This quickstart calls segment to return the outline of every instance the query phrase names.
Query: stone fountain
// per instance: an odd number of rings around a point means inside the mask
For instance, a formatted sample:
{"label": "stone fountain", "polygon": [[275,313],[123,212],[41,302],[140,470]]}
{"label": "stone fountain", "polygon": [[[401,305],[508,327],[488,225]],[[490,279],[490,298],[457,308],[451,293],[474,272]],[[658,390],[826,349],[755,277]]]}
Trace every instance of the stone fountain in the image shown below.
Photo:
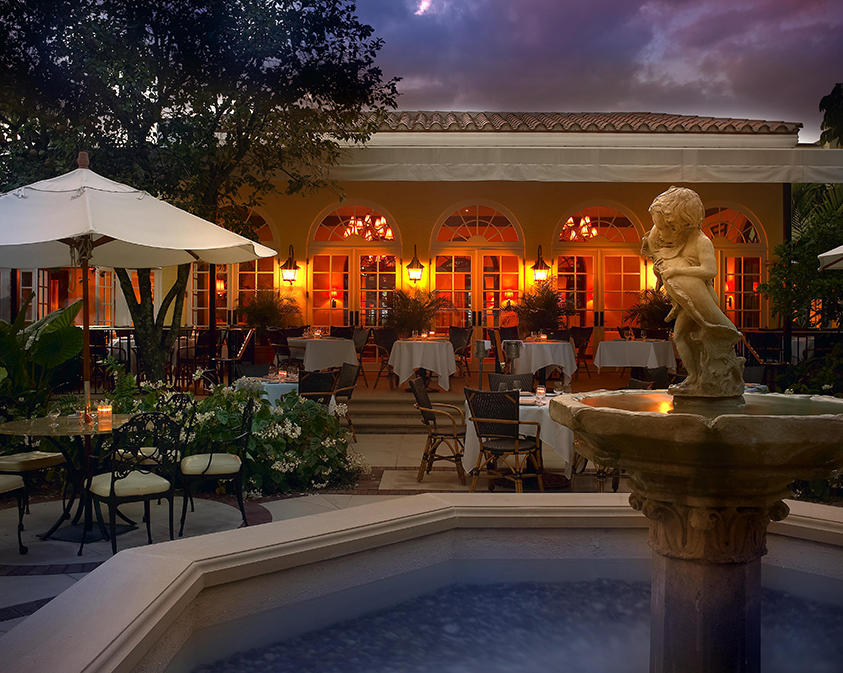
{"label": "stone fountain", "polygon": [[655,225],[642,241],[642,254],[654,260],[654,270],[673,304],[674,340],[689,377],[666,392],[637,391],[606,391],[557,397],[550,404],[551,417],[574,431],[580,443],[577,451],[598,465],[625,469],[632,489],[630,504],[646,516],[650,524],[649,542],[653,550],[650,673],[760,672],[760,575],[768,522],[782,520],[789,512],[783,501],[794,479],[825,479],[837,474],[843,465],[843,401],[825,397],[743,394],[743,361],[733,350],[741,334],[719,309],[713,286],[716,268],[713,246],[701,231],[704,209],[698,195],[691,190],[673,187],[655,199],[650,209]]}

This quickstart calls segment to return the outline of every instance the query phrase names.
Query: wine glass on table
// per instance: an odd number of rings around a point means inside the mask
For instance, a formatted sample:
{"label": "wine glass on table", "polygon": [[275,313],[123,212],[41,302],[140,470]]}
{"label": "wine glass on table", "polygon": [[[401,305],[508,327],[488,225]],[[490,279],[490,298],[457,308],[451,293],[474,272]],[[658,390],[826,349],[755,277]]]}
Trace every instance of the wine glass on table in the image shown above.
{"label": "wine glass on table", "polygon": [[57,420],[60,414],[60,409],[58,405],[54,405],[49,408],[47,415],[50,420],[50,427],[54,428],[59,426]]}
{"label": "wine glass on table", "polygon": [[546,386],[538,386],[536,389],[536,398],[538,406],[542,406],[544,404],[544,400],[546,396]]}

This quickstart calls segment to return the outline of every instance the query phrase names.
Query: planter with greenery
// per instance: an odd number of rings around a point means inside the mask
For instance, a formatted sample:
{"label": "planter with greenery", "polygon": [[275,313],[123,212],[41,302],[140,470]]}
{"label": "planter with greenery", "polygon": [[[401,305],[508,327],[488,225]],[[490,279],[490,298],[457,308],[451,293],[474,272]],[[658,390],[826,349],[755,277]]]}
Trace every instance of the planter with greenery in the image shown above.
{"label": "planter with greenery", "polygon": [[664,322],[673,307],[666,293],[661,289],[644,289],[638,293],[638,300],[624,312],[624,322],[636,325],[644,330],[664,330],[670,328],[670,323]]}
{"label": "planter with greenery", "polygon": [[385,326],[395,328],[401,338],[410,337],[413,331],[429,331],[438,312],[453,309],[453,304],[446,298],[439,295],[434,291],[417,290],[412,293],[399,290],[394,293],[389,307],[390,311],[385,321]]}
{"label": "planter with greenery", "polygon": [[532,291],[524,294],[517,306],[512,307],[518,316],[519,330],[523,336],[535,331],[553,331],[567,328],[567,316],[576,315],[576,310],[572,303],[564,300],[562,294],[556,290],[551,282],[547,281],[536,285]]}
{"label": "planter with greenery", "polygon": [[255,296],[247,302],[238,306],[237,311],[238,315],[243,318],[248,326],[256,329],[256,336],[260,344],[268,344],[268,327],[288,327],[299,321],[301,317],[301,312],[296,298],[290,295],[285,295],[272,291],[258,291]]}

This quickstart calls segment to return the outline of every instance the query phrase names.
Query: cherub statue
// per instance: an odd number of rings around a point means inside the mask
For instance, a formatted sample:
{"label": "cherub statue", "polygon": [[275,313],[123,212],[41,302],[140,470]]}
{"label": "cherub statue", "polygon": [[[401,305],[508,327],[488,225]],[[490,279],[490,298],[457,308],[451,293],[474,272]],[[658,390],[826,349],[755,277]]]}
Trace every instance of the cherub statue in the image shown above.
{"label": "cherub statue", "polygon": [[641,254],[653,260],[659,285],[663,285],[673,307],[667,319],[675,319],[674,342],[688,374],[682,383],[670,387],[668,392],[675,396],[715,398],[739,397],[744,393],[743,375],[744,359],[737,356],[734,347],[742,335],[719,308],[714,282],[717,270],[713,245],[700,229],[705,216],[702,202],[697,193],[689,189],[674,186],[658,196],[649,208],[655,226],[642,238]]}

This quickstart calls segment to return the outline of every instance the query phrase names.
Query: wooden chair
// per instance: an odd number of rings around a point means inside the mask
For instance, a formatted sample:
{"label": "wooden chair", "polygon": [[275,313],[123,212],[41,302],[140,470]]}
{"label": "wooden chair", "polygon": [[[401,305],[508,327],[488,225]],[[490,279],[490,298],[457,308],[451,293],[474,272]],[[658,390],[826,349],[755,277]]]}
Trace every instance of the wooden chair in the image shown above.
{"label": "wooden chair", "polygon": [[188,500],[192,501],[191,489],[194,483],[206,481],[218,481],[232,480],[236,497],[244,526],[248,526],[243,497],[243,477],[254,412],[257,401],[251,397],[244,406],[239,431],[234,437],[214,439],[208,448],[202,452],[184,456],[181,460],[179,473],[184,489],[184,494],[180,524],[179,537],[183,535]]}
{"label": "wooden chair", "polygon": [[468,358],[470,357],[471,339],[473,332],[473,327],[461,327],[449,326],[449,340],[453,346],[457,363],[458,371],[462,376],[470,376],[471,374]]}
{"label": "wooden chair", "polygon": [[337,370],[311,372],[302,370],[299,375],[298,388],[298,394],[302,397],[327,405],[329,404],[335,389],[338,375]]}
{"label": "wooden chair", "polygon": [[364,383],[368,388],[368,384],[363,365],[363,356],[366,349],[369,345],[370,338],[373,330],[370,328],[355,328],[352,338],[360,367],[359,371],[364,381]]}
{"label": "wooden chair", "polygon": [[[466,475],[462,462],[466,429],[464,412],[455,405],[430,402],[425,383],[422,378],[417,377],[410,380],[409,384],[416,401],[415,406],[420,412],[428,431],[428,435],[417,477],[418,482],[422,481],[425,473],[430,473],[435,461],[447,461],[454,464],[460,484],[466,484]],[[441,455],[436,452],[443,443],[450,449],[450,454]]]}
{"label": "wooden chair", "polygon": [[19,548],[19,554],[24,555],[28,552],[28,548],[22,544],[22,531],[24,530],[23,517],[26,510],[27,494],[27,489],[23,479],[21,476],[6,474],[0,474],[0,494],[16,496],[17,503],[18,515],[17,536]]}
{"label": "wooden chair", "polygon": [[500,390],[501,383],[505,386],[505,390],[515,389],[517,383],[520,390],[533,392],[535,389],[535,377],[532,373],[516,374],[507,374],[489,373],[488,377],[489,383],[489,388],[492,392]]}
{"label": "wooden chair", "polygon": [[[476,466],[472,470],[471,492],[475,491],[481,471],[485,470],[489,478],[489,490],[494,490],[494,479],[502,478],[514,482],[516,494],[523,492],[523,478],[536,477],[540,492],[544,491],[542,476],[543,464],[541,453],[540,424],[534,421],[520,421],[519,392],[514,390],[504,391],[483,391],[466,388],[465,393],[471,416],[469,420],[473,422],[480,445],[480,450]],[[527,436],[520,431],[523,425],[534,425],[536,432],[535,436]],[[503,462],[507,470],[498,469],[499,460]],[[532,466],[535,472],[526,472],[527,466]]]}
{"label": "wooden chair", "polygon": [[355,329],[353,326],[330,326],[330,336],[335,338],[352,339]]}
{"label": "wooden chair", "polygon": [[[175,489],[181,426],[162,412],[146,412],[135,416],[115,431],[110,449],[100,456],[91,458],[95,463],[107,470],[89,478],[85,494],[93,500],[98,512],[98,520],[104,539],[110,539],[113,553],[117,553],[116,530],[117,507],[127,503],[143,501],[144,505],[144,519],[147,527],[148,543],[152,543],[150,523],[150,500],[166,498],[169,504],[169,518],[170,540],[174,539],[173,532],[173,501]],[[105,530],[99,509],[100,503],[105,503],[109,510],[109,530]],[[89,508],[86,513],[86,530],[91,525]],[[79,552],[80,556],[86,540],[84,533]]]}
{"label": "wooden chair", "polygon": [[[238,363],[242,363],[248,348],[255,334],[255,328],[249,329],[241,343],[237,353],[234,357],[224,358],[217,359],[218,366],[227,368],[228,377],[228,385],[232,385],[235,379],[234,366]],[[223,378],[220,373],[220,380]]]}
{"label": "wooden chair", "polygon": [[337,403],[342,401],[348,406],[345,417],[348,426],[351,431],[354,443],[356,440],[356,434],[350,414],[350,402],[354,391],[356,387],[356,383],[359,373],[360,365],[356,365],[348,363],[344,363],[340,369],[337,376],[333,395]]}
{"label": "wooden chair", "polygon": [[517,326],[510,327],[500,327],[499,332],[501,341],[514,340],[519,340],[519,330]]}
{"label": "wooden chair", "polygon": [[587,373],[590,379],[591,375],[586,358],[588,346],[593,332],[593,327],[584,327],[574,326],[570,328],[571,338],[573,339],[576,350],[576,360],[578,367],[581,365],[585,367]]}
{"label": "wooden chair", "polygon": [[390,389],[394,389],[394,374],[391,365],[389,365],[389,359],[393,347],[398,338],[397,330],[393,328],[382,328],[373,330],[373,335],[378,357],[380,361],[380,367],[373,388],[376,388],[381,375],[385,372],[389,381]]}

